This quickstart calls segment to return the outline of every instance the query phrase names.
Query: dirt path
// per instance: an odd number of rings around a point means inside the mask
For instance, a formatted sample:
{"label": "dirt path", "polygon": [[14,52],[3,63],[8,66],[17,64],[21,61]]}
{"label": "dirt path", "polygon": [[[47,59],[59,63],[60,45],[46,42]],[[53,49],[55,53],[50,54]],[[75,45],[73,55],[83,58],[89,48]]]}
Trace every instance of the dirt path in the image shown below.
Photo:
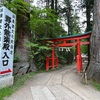
{"label": "dirt path", "polygon": [[32,80],[27,81],[23,87],[8,98],[5,98],[5,100],[100,100],[100,92],[97,91],[91,87],[92,86],[82,84],[81,79],[81,74],[76,73],[76,66],[74,65],[70,65],[72,66],[66,66],[64,67],[60,70],[50,72],[42,73],[38,74],[31,79]]}

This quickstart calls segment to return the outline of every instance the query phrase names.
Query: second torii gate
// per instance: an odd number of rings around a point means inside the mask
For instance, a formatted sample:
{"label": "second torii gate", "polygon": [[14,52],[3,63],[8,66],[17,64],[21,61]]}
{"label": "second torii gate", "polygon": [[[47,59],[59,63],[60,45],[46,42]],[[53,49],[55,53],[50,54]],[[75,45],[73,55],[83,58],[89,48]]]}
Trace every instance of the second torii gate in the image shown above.
{"label": "second torii gate", "polygon": [[[82,69],[82,64],[81,49],[81,45],[85,45],[89,44],[89,41],[82,42],[81,40],[84,39],[89,39],[91,35],[91,32],[86,32],[88,33],[80,34],[72,35],[58,38],[52,39],[47,39],[46,42],[52,42],[53,43],[52,50],[52,57],[51,58],[47,56],[46,59],[46,69],[47,71],[50,67],[54,69],[54,67],[57,67],[58,65],[58,59],[59,58],[55,57],[55,47],[67,47],[76,46],[77,48],[77,60],[76,58],[77,62],[77,70],[79,73]],[[49,65],[49,61],[50,59],[52,63],[51,62],[51,66]]]}

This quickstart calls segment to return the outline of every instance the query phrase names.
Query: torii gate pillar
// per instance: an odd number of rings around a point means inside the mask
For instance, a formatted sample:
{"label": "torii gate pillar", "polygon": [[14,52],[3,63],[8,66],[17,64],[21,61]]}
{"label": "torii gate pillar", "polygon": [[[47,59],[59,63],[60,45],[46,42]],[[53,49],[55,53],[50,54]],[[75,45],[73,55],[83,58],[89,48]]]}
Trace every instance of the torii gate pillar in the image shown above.
{"label": "torii gate pillar", "polygon": [[79,73],[82,69],[82,61],[81,52],[80,41],[81,40],[77,39],[77,69]]}
{"label": "torii gate pillar", "polygon": [[52,47],[52,67],[54,70],[54,66],[55,56],[55,50],[54,49],[56,48]]}

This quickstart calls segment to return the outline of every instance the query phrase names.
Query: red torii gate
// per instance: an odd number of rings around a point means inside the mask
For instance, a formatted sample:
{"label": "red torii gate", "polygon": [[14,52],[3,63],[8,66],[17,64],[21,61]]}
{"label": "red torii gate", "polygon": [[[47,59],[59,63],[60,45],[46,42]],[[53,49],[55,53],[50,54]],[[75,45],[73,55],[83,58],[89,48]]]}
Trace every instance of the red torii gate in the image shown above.
{"label": "red torii gate", "polygon": [[[86,32],[88,33],[80,34],[72,35],[58,38],[52,39],[47,39],[46,42],[52,42],[53,43],[52,50],[52,57],[51,58],[47,56],[46,59],[46,70],[48,71],[49,68],[53,68],[54,70],[54,67],[58,67],[58,57],[55,57],[55,47],[66,47],[77,46],[77,60],[76,58],[77,62],[77,70],[79,73],[82,69],[82,63],[81,50],[80,46],[82,45],[86,45],[89,44],[89,41],[85,42],[87,41],[83,42],[80,40],[85,39],[89,39],[91,35],[91,32]],[[51,65],[49,65],[49,61],[51,61]]]}

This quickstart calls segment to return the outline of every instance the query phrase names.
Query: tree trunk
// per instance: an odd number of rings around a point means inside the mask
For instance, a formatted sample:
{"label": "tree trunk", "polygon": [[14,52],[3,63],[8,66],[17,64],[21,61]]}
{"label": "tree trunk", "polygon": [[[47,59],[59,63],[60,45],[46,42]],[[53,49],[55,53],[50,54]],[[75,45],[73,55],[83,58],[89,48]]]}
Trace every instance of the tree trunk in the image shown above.
{"label": "tree trunk", "polygon": [[57,8],[58,10],[57,4],[58,6],[58,0],[55,0],[55,10],[57,15]]}
{"label": "tree trunk", "polygon": [[55,10],[54,9],[54,0],[51,0],[51,9]]}
{"label": "tree trunk", "polygon": [[[89,0],[91,1],[87,0],[85,1],[86,7],[86,19],[87,19],[86,23],[87,27],[86,28],[86,32],[93,30],[92,29],[91,19],[90,21],[91,18],[91,12],[93,8],[92,4],[93,6],[93,0]],[[86,68],[87,69],[89,65],[90,61],[90,45],[88,45],[88,62]],[[90,41],[90,39],[87,39],[87,41]]]}
{"label": "tree trunk", "polygon": [[[16,45],[17,43],[16,47],[16,51],[19,55],[19,60],[20,62],[27,61],[28,61],[28,54],[27,49],[24,44],[25,44],[25,40],[29,40],[30,36],[30,33],[27,27],[29,25],[27,25],[29,20],[29,16],[30,17],[28,13],[24,12],[21,12],[20,10],[16,11],[19,13],[17,16],[17,41]],[[20,16],[20,12],[22,14],[25,16],[21,16],[23,15]],[[26,16],[28,18],[26,19],[24,18],[26,17],[23,17]]]}
{"label": "tree trunk", "polygon": [[92,79],[100,83],[100,0],[94,0],[94,20],[93,31],[90,41],[91,42],[90,47],[90,62],[89,66],[87,70],[87,75],[89,79]]}
{"label": "tree trunk", "polygon": [[[33,63],[32,58],[29,62],[28,54],[28,50],[26,46],[25,47],[26,41],[30,40],[30,30],[28,28],[28,22],[30,18],[30,14],[26,12],[24,12],[20,10],[16,11],[19,13],[17,16],[17,35],[16,48],[15,48],[17,55],[18,53],[18,58],[19,62],[17,64],[16,63],[14,68],[17,69],[16,74],[20,74],[21,75],[25,74],[30,71],[34,71],[32,70],[36,71],[36,67],[35,64],[31,64]],[[23,16],[21,15],[20,14],[23,14]]]}
{"label": "tree trunk", "polygon": [[91,31],[91,20],[90,22],[91,16],[91,9],[89,3],[87,2],[90,2],[86,0],[87,4],[86,2],[86,13],[87,23],[86,21],[87,26],[86,31]]}
{"label": "tree trunk", "polygon": [[46,7],[49,8],[49,0],[46,0]]}

